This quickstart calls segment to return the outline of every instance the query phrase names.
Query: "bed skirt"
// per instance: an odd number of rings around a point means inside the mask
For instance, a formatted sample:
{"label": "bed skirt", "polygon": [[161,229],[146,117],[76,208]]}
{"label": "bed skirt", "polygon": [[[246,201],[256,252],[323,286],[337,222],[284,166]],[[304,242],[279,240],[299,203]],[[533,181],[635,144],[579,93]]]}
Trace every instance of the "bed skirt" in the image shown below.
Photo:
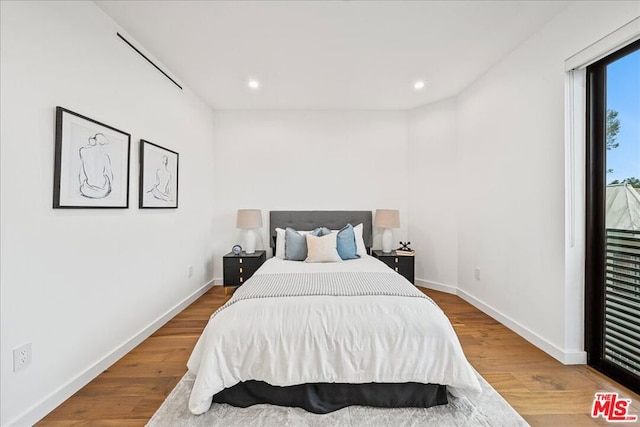
{"label": "bed skirt", "polygon": [[282,387],[274,386],[261,381],[245,381],[237,384],[220,392],[213,397],[213,401],[217,403],[227,403],[237,407],[247,407],[257,404],[265,403],[274,405],[298,407],[317,414],[326,414],[353,405],[390,408],[395,407],[420,407],[424,408],[448,403],[446,386],[437,384],[407,383],[380,383],[350,384],[328,383],[306,384]]}

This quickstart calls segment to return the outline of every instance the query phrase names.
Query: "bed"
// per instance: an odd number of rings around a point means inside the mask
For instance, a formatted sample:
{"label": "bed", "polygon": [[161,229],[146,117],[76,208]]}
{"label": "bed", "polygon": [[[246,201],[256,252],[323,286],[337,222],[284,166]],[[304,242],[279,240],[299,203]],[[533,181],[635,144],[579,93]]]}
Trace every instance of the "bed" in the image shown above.
{"label": "bed", "polygon": [[[260,403],[301,407],[314,413],[327,413],[351,405],[387,407],[428,407],[447,403],[447,390],[454,395],[473,395],[480,392],[480,386],[474,371],[466,359],[451,324],[437,305],[400,275],[378,260],[368,255],[372,240],[371,211],[271,211],[270,216],[270,235],[275,256],[267,260],[254,275],[241,286],[227,303],[213,314],[197,343],[188,362],[188,369],[197,376],[189,399],[189,408],[195,415],[206,412],[214,401],[244,407]],[[307,234],[298,232],[307,243],[307,261],[329,250],[318,250],[354,238],[357,243],[351,258],[327,262],[294,261],[283,255],[282,232],[288,228],[287,232],[306,230]],[[287,234],[288,247],[295,248],[293,237]]]}

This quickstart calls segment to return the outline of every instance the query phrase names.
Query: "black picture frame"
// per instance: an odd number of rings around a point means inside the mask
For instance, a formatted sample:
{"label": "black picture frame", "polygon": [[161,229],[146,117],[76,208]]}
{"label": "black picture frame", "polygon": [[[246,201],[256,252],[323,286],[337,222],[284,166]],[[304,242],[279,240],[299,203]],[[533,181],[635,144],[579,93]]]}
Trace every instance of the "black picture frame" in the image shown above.
{"label": "black picture frame", "polygon": [[57,105],[56,112],[55,149],[53,191],[53,209],[125,209],[129,207],[130,134],[118,129]]}
{"label": "black picture frame", "polygon": [[179,180],[179,153],[166,148],[143,139],[140,139],[140,163],[139,186],[139,209],[174,209],[178,208]]}

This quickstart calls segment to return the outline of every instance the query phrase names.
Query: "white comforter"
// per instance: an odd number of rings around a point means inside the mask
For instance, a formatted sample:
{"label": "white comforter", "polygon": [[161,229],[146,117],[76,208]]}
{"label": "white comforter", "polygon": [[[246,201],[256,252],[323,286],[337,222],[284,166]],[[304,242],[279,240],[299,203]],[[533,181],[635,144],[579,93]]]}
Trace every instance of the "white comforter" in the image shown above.
{"label": "white comforter", "polygon": [[[307,296],[303,297],[266,298],[239,301],[211,317],[188,362],[188,370],[197,375],[189,402],[189,408],[195,415],[208,411],[215,394],[242,381],[259,380],[277,386],[324,382],[347,383],[395,383],[414,382],[444,384],[455,394],[476,394],[481,390],[473,369],[466,359],[452,326],[442,311],[428,299],[390,296]],[[255,274],[291,272],[355,272],[370,271],[396,274],[379,260],[366,256],[360,259],[328,264],[311,264],[274,258],[267,261]],[[252,285],[249,279],[243,286]]]}

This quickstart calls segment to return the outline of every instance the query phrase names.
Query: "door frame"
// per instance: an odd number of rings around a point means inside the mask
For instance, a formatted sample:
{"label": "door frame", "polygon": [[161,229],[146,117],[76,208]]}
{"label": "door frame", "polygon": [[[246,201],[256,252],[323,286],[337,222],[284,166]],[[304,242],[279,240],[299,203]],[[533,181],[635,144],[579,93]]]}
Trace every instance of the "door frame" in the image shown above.
{"label": "door frame", "polygon": [[604,314],[605,255],[606,251],[605,229],[606,151],[606,69],[608,65],[640,48],[640,39],[587,67],[586,78],[586,199],[585,298],[585,349],[587,353],[587,364],[639,394],[640,388],[636,377],[605,359],[603,354]]}

